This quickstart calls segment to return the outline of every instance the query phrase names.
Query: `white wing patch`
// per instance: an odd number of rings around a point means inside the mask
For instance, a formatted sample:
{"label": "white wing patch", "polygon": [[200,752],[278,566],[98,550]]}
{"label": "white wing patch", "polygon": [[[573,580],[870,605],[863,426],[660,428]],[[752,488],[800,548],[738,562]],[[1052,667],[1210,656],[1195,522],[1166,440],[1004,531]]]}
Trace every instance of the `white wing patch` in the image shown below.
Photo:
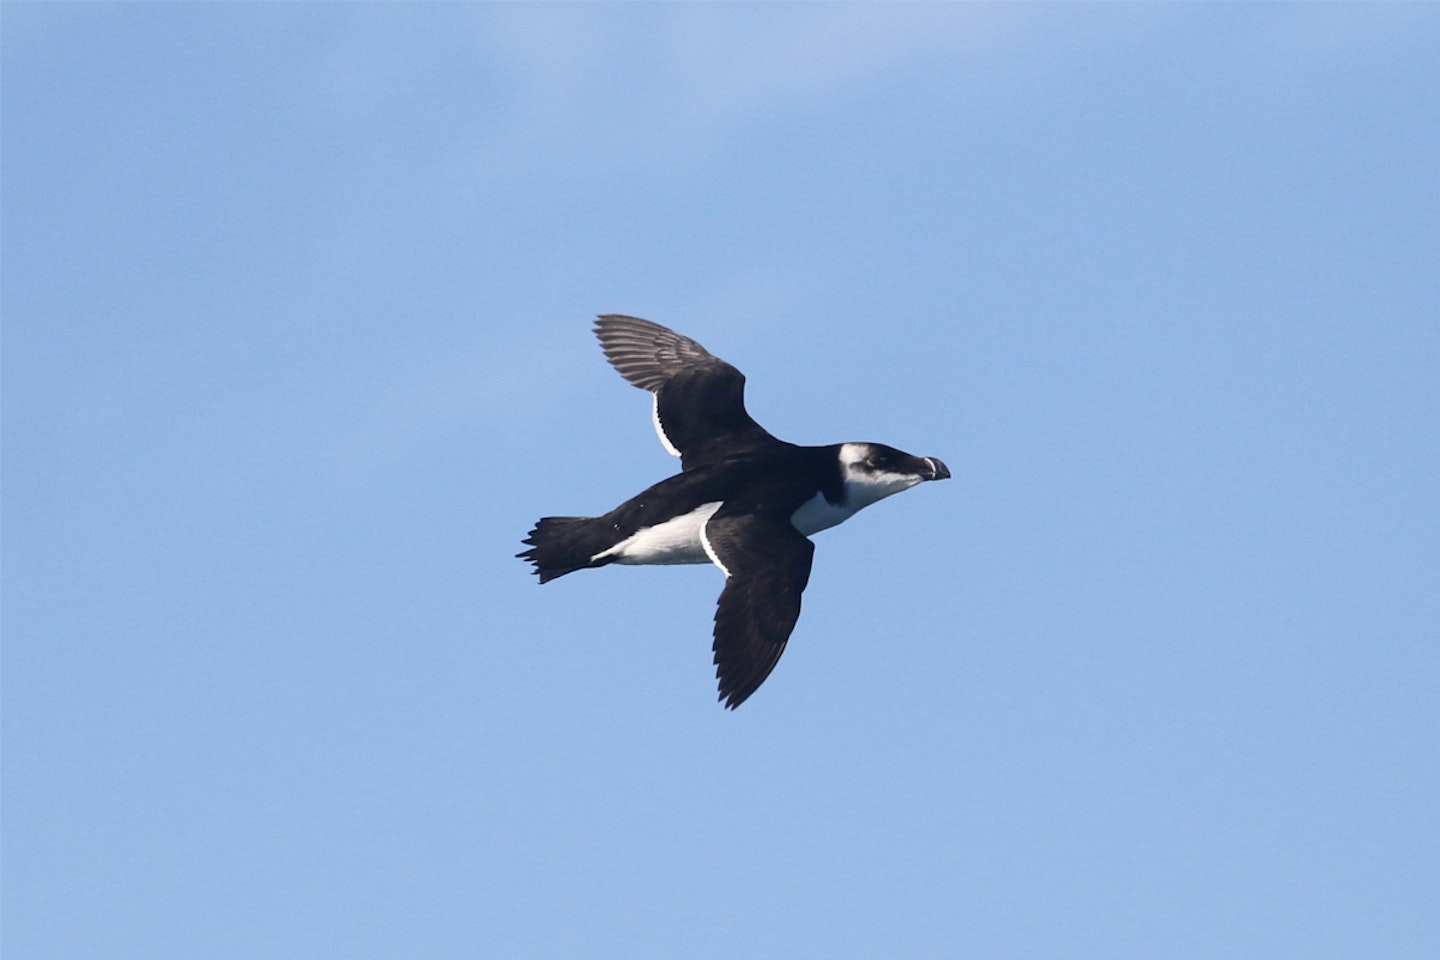
{"label": "white wing patch", "polygon": [[712,563],[720,569],[728,579],[732,576],[731,572],[720,559],[713,548],[707,534],[708,522],[714,517],[712,512],[700,529],[700,539],[702,547]]}
{"label": "white wing patch", "polygon": [[653,396],[652,411],[652,420],[657,434],[663,446],[672,456],[681,457],[681,451],[677,449],[665,433],[658,411],[658,392],[654,392]]}

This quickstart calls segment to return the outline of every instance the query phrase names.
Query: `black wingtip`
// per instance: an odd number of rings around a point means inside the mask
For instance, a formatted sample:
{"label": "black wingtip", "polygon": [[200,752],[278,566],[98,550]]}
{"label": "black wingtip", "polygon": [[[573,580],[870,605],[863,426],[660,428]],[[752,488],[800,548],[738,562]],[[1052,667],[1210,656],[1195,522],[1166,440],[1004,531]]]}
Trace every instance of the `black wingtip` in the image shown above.
{"label": "black wingtip", "polygon": [[742,693],[733,692],[727,695],[722,688],[717,698],[722,704],[724,709],[733,711],[749,697],[749,692],[741,694]]}
{"label": "black wingtip", "polygon": [[726,658],[728,662],[722,666],[720,650],[715,651],[716,676],[718,684],[718,699],[727,710],[734,710],[751,697],[767,679],[776,665],[785,646],[784,642],[752,646],[747,652],[748,656]]}

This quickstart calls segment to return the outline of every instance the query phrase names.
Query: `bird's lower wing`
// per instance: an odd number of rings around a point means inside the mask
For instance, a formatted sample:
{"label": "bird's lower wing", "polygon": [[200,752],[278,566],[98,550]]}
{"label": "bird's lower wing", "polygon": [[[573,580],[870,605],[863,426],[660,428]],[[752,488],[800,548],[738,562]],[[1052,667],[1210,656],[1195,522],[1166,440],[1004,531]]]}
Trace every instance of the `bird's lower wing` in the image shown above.
{"label": "bird's lower wing", "polygon": [[701,534],[706,552],[727,578],[716,609],[713,650],[719,693],[727,708],[734,709],[753,693],[773,670],[797,621],[801,607],[801,595],[809,579],[814,545],[789,523],[788,518],[727,511],[728,503],[707,522]]}

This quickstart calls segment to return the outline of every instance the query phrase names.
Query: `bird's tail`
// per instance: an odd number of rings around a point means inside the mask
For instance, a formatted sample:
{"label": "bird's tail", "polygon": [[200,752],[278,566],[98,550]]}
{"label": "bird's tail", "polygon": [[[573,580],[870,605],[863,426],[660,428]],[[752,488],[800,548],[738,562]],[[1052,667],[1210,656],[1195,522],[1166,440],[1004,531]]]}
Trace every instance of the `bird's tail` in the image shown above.
{"label": "bird's tail", "polygon": [[579,569],[603,565],[590,559],[603,547],[597,547],[590,532],[596,518],[582,517],[545,517],[540,520],[524,541],[531,548],[515,556],[532,563],[542,584]]}

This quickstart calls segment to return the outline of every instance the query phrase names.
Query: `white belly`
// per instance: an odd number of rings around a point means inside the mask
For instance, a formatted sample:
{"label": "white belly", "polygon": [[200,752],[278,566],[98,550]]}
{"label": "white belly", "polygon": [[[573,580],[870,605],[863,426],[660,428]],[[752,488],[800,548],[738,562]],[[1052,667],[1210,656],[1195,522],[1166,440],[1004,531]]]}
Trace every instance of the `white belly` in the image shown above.
{"label": "white belly", "polygon": [[649,528],[644,528],[612,547],[595,555],[591,561],[610,558],[615,562],[625,564],[695,564],[712,562],[701,541],[701,531],[704,525],[723,503],[718,501],[704,504],[690,512]]}
{"label": "white belly", "polygon": [[822,493],[818,493],[803,504],[791,515],[791,524],[805,536],[809,536],[842,523],[854,514],[855,510],[847,506],[837,506],[830,503]]}

